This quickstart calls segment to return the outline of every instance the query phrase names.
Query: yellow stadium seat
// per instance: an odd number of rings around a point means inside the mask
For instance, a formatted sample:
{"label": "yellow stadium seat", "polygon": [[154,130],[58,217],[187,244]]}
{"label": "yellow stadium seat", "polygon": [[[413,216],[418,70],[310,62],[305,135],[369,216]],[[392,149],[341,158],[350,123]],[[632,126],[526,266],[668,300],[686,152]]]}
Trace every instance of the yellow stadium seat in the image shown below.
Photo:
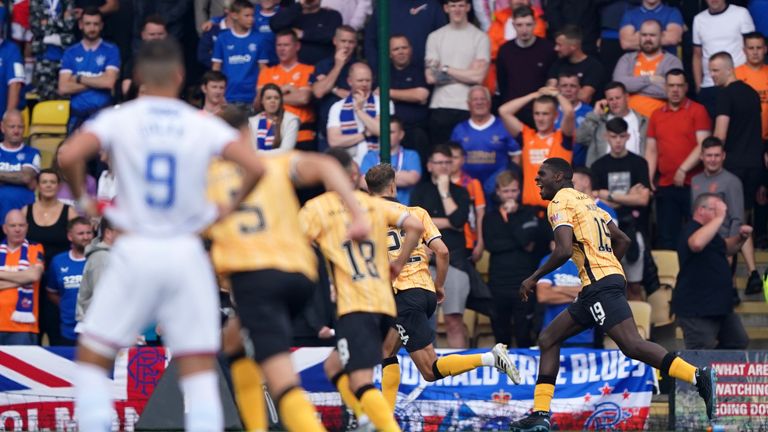
{"label": "yellow stadium seat", "polygon": [[[650,338],[651,324],[651,305],[643,301],[629,301],[630,308],[632,312],[639,334],[644,340],[648,340]],[[617,345],[607,334],[604,338],[604,348],[609,349],[618,349]]]}
{"label": "yellow stadium seat", "polygon": [[66,128],[69,117],[69,101],[65,100],[54,100],[40,102],[33,107],[30,129],[30,135],[49,134],[66,135]]}
{"label": "yellow stadium seat", "polygon": [[30,145],[40,151],[41,157],[41,169],[50,168],[54,159],[59,144],[65,139],[65,135],[52,135],[48,136],[42,135],[37,135],[30,138]]}
{"label": "yellow stadium seat", "polygon": [[479,261],[475,265],[476,270],[479,272],[483,279],[486,283],[488,279],[489,267],[490,253],[486,250],[484,250],[482,255]]}
{"label": "yellow stadium seat", "polygon": [[658,269],[659,280],[661,284],[660,288],[650,295],[647,300],[652,309],[651,323],[655,328],[674,323],[674,318],[671,312],[671,307],[672,291],[675,286],[679,268],[678,257],[676,251],[668,250],[653,250],[652,255]]}
{"label": "yellow stadium seat", "polygon": [[29,136],[30,126],[30,116],[29,109],[30,108],[26,107],[21,112],[24,125],[24,132],[23,137],[26,138]]}

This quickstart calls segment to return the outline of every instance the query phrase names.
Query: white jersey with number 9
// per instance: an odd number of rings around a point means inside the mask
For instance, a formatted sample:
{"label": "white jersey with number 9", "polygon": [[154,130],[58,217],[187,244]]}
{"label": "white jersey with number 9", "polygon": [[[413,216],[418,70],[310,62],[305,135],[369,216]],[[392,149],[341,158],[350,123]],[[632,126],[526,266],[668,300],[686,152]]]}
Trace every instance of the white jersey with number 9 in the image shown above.
{"label": "white jersey with number 9", "polygon": [[160,97],[143,96],[136,100],[102,112],[94,119],[86,123],[84,130],[97,136],[103,149],[109,153],[111,167],[116,176],[118,188],[114,207],[107,209],[106,216],[119,228],[132,233],[155,236],[172,236],[199,232],[216,218],[216,209],[206,198],[206,174],[211,160],[229,143],[237,139],[239,133],[220,119],[194,108],[179,100]]}

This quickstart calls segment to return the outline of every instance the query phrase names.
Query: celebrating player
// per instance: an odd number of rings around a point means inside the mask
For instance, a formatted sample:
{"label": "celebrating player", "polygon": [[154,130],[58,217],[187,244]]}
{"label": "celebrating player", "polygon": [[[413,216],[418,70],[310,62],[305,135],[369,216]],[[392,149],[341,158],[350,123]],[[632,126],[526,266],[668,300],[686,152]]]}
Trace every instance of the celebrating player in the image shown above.
{"label": "celebrating player", "polygon": [[[423,233],[422,223],[407,213],[394,208],[385,201],[358,191],[355,195],[371,222],[371,233],[367,240],[357,241],[348,237],[345,231],[351,217],[337,193],[327,192],[307,202],[300,212],[300,219],[306,235],[318,244],[327,260],[331,263],[333,283],[336,291],[338,320],[336,326],[337,346],[324,364],[325,373],[338,389],[347,405],[354,409],[359,401],[359,410],[369,418],[377,430],[387,432],[400,431],[391,409],[382,395],[373,385],[373,368],[381,362],[381,349],[384,338],[393,324],[396,309],[390,281],[400,272]],[[406,232],[402,255],[399,259],[390,264],[387,257],[387,232],[389,226],[396,226]],[[333,149],[329,151],[351,175],[352,159],[344,149]]]}
{"label": "celebrating player", "polygon": [[[349,213],[352,222],[347,231],[349,238],[364,241],[369,231],[367,219],[354,196],[352,187],[344,171],[332,157],[314,153],[293,151],[288,153],[262,158],[267,169],[258,186],[234,213],[211,228],[209,235],[213,241],[211,254],[216,271],[230,278],[232,294],[243,331],[246,353],[259,364],[255,369],[248,359],[241,356],[232,362],[233,379],[241,415],[248,430],[267,430],[268,423],[260,377],[263,371],[272,399],[276,401],[281,421],[289,431],[320,431],[325,430],[318,420],[314,409],[300,388],[300,381],[291,364],[292,318],[304,309],[316,286],[318,276],[315,255],[301,230],[298,217],[299,203],[294,191],[294,186],[313,186],[322,182],[327,190],[335,191]],[[242,177],[234,163],[218,161],[212,165],[209,176],[209,198],[218,204],[229,205],[232,194],[240,189]],[[248,118],[239,108],[225,108],[221,115],[231,126],[248,129]],[[254,398],[240,396],[254,394]]]}
{"label": "celebrating player", "polygon": [[[391,329],[384,342],[383,353],[382,391],[390,406],[394,410],[400,379],[400,371],[396,353],[404,346],[425,380],[431,382],[450,376],[455,376],[482,366],[494,366],[516,383],[520,383],[520,375],[508,356],[507,347],[499,342],[489,353],[464,355],[455,354],[438,358],[433,345],[435,334],[429,322],[438,305],[445,297],[444,284],[448,268],[449,252],[437,228],[426,211],[419,207],[406,207],[396,201],[395,171],[390,164],[381,164],[370,169],[365,176],[370,195],[381,197],[391,202],[391,206],[401,212],[406,211],[421,222],[425,230],[419,245],[407,259],[407,263],[392,285],[394,291],[397,308],[395,327]],[[394,261],[401,257],[404,234],[400,229],[390,228],[389,258]],[[436,277],[433,283],[429,269],[428,247],[436,254]]]}
{"label": "celebrating player", "polygon": [[542,200],[551,200],[548,206],[548,218],[553,229],[556,246],[549,259],[520,285],[520,294],[525,302],[541,277],[560,267],[571,257],[579,269],[579,275],[584,287],[576,299],[565,311],[561,312],[539,336],[540,361],[532,415],[511,424],[512,431],[550,431],[550,405],[560,364],[560,344],[566,339],[596,325],[601,327],[617,344],[621,351],[628,357],[645,362],[663,373],[695,385],[705,403],[707,416],[712,419],[716,402],[716,374],[711,367],[697,368],[653,342],[643,340],[640,336],[625,294],[626,281],[620,262],[630,243],[629,239],[613,222],[610,216],[596,205],[592,198],[575,190],[572,183],[573,171],[569,163],[562,158],[549,158],[543,162],[537,173],[536,181]]}
{"label": "celebrating player", "polygon": [[93,214],[96,206],[84,193],[85,161],[102,150],[109,153],[117,179],[119,200],[106,211],[106,217],[119,229],[125,232],[116,242],[112,250],[109,265],[99,282],[85,319],[78,346],[75,400],[79,429],[85,431],[110,431],[112,424],[112,384],[107,377],[118,349],[132,344],[142,329],[156,320],[163,329],[163,337],[178,363],[181,387],[185,402],[185,430],[207,432],[223,429],[223,417],[215,366],[215,355],[220,345],[218,295],[211,265],[197,234],[217,217],[217,207],[204,199],[208,166],[213,157],[220,154],[224,159],[234,161],[244,169],[242,188],[233,200],[232,207],[220,206],[218,217],[226,216],[249,193],[263,173],[263,166],[247,140],[221,120],[198,110],[176,98],[185,78],[180,46],[171,40],[145,41],[137,55],[136,78],[146,92],[136,100],[103,112],[67,141],[59,155],[59,162],[81,206]]}

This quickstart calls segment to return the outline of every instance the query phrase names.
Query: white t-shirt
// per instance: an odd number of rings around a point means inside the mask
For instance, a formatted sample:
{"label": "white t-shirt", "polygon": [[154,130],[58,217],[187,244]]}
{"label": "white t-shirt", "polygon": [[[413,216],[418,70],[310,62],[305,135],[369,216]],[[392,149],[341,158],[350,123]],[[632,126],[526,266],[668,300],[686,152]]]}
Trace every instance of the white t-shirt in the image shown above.
{"label": "white t-shirt", "polygon": [[[327,124],[327,128],[336,127],[341,127],[341,120],[340,116],[345,99],[341,99],[332,105],[329,111]],[[354,146],[350,147],[347,149],[350,155],[358,165],[361,165],[363,159],[367,153],[369,148],[369,144],[367,140],[362,140]],[[354,117],[358,131],[362,132],[365,126],[360,118],[354,112]],[[374,94],[374,101],[376,109],[376,116],[380,116],[380,101],[378,96]],[[390,114],[394,114],[395,110],[394,105],[390,99]],[[374,146],[378,146],[377,142]]]}
{"label": "white t-shirt", "polygon": [[[442,65],[460,69],[469,69],[472,62],[476,60],[484,60],[490,63],[490,43],[487,35],[470,23],[460,30],[448,24],[429,34],[426,45],[425,64],[436,61]],[[450,84],[435,86],[431,97],[430,108],[446,108],[468,110],[467,100],[470,86],[459,82],[455,82]]]}
{"label": "white t-shirt", "polygon": [[725,10],[715,15],[711,14],[708,9],[701,12],[694,17],[693,26],[693,44],[702,48],[702,64],[703,74],[702,87],[713,87],[714,83],[709,73],[709,58],[716,53],[724,51],[729,53],[732,57],[736,68],[747,61],[743,49],[743,42],[742,35],[755,30],[754,23],[747,9],[739,6],[730,4],[726,6]]}
{"label": "white t-shirt", "polygon": [[217,208],[206,199],[207,171],[212,158],[220,153],[225,146],[238,138],[238,132],[219,119],[176,99],[160,97],[143,96],[136,100],[102,112],[93,120],[86,123],[85,130],[98,136],[102,149],[108,152],[117,187],[116,204],[106,210],[106,216],[119,228],[135,234],[154,236],[178,236],[199,232],[216,218]]}
{"label": "white t-shirt", "polygon": [[[628,127],[627,131],[629,136],[625,146],[628,151],[643,157],[645,156],[641,153],[640,144],[641,140],[640,127],[640,123],[636,114],[631,109],[628,114],[622,117],[627,123]],[[606,154],[610,154],[611,149],[609,144],[606,148]],[[611,114],[606,118],[610,120],[616,116]]]}

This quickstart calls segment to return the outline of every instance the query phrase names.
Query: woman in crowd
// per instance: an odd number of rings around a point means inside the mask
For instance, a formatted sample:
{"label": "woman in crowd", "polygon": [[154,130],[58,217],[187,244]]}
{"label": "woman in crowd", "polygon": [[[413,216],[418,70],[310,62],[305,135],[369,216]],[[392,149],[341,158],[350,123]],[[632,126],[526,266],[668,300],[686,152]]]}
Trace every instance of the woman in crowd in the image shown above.
{"label": "woman in crowd", "polygon": [[262,112],[250,118],[249,122],[254,144],[259,151],[285,152],[294,148],[296,144],[300,121],[298,117],[284,109],[283,96],[280,86],[270,83],[264,86],[260,93],[260,103],[263,108]]}

